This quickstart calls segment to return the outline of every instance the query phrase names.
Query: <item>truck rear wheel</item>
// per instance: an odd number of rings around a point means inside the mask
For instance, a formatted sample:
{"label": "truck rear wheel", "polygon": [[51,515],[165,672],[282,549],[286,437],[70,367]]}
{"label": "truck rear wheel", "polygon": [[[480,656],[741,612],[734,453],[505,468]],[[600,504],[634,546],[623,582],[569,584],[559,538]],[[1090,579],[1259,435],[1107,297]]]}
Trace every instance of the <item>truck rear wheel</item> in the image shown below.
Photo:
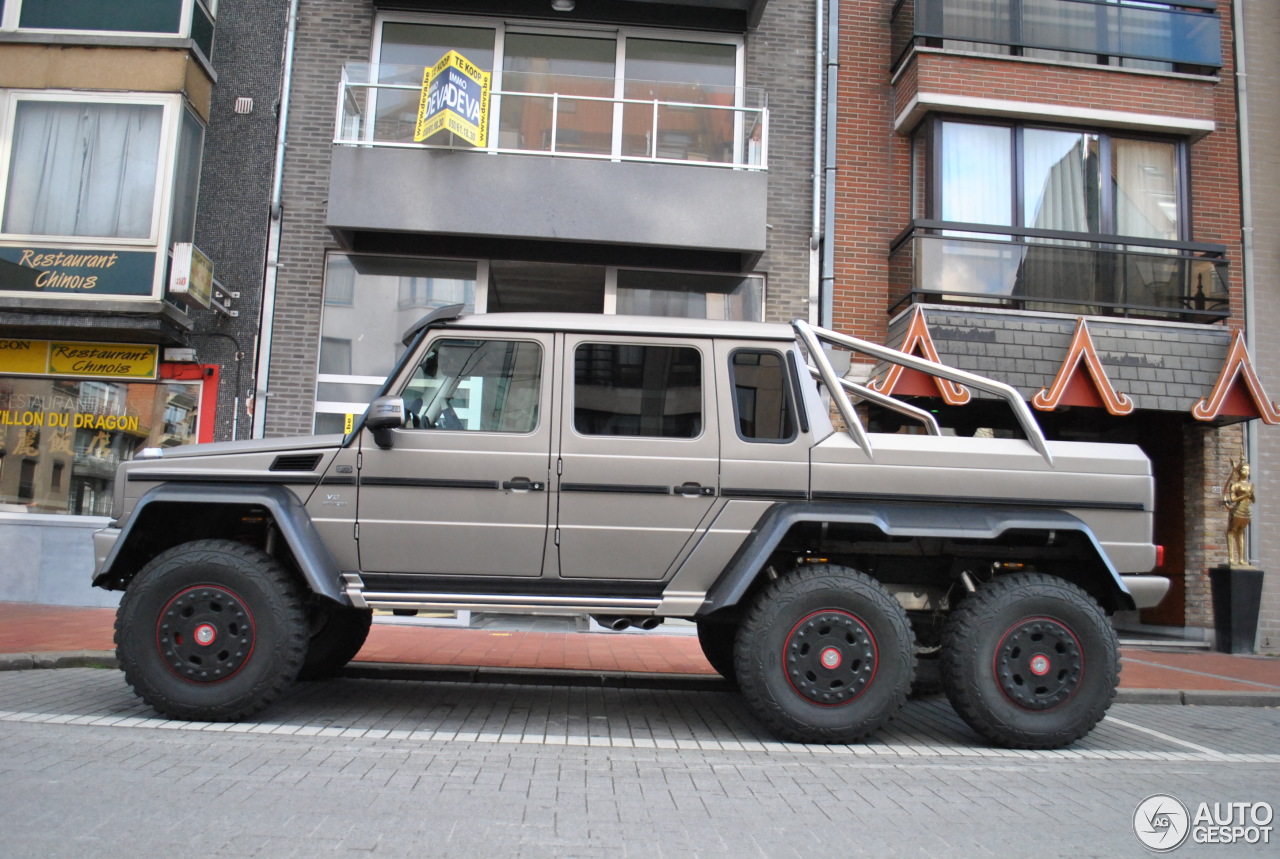
{"label": "truck rear wheel", "polygon": [[299,680],[318,680],[334,676],[359,653],[365,642],[371,627],[372,611],[337,605],[323,600],[322,604],[312,609],[310,626],[311,633],[304,662],[298,676]]}
{"label": "truck rear wheel", "polygon": [[170,549],[153,559],[133,579],[121,600],[116,623],[117,655],[127,681],[141,698],[163,715],[187,720],[236,721],[270,705],[296,677],[303,662],[307,641],[306,615],[297,585],[274,559],[259,550],[232,540],[193,541]]}
{"label": "truck rear wheel", "polygon": [[1118,642],[1103,610],[1081,588],[1055,577],[1042,574],[1017,574],[1001,577],[980,587],[953,611],[943,634],[942,671],[945,690],[955,710],[971,728],[993,743],[1011,748],[1055,748],[1067,745],[1088,733],[1101,720],[1115,695],[1120,669]]}
{"label": "truck rear wheel", "polygon": [[904,704],[914,671],[913,635],[904,609],[886,590],[866,574],[846,567],[822,564],[800,568],[770,583],[757,598],[738,635],[735,662],[740,688],[750,708],[771,731],[786,739],[801,742],[846,743],[861,739],[888,721]]}

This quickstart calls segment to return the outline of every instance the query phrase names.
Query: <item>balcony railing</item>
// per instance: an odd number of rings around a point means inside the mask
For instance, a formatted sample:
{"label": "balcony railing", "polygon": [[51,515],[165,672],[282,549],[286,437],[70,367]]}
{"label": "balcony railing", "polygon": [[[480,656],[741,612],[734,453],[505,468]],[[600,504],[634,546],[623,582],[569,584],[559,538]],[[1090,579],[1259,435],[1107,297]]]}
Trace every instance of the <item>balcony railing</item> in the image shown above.
{"label": "balcony railing", "polygon": [[[767,169],[768,110],[762,90],[625,80],[620,86],[614,79],[520,73],[509,73],[508,83],[491,91],[488,145],[479,151],[622,161],[660,162],[759,170]],[[423,67],[379,64],[349,64],[344,67],[339,94],[334,144],[338,145],[410,148],[456,148],[445,134],[420,144],[413,141],[421,89]]]}
{"label": "balcony railing", "polygon": [[946,41],[972,43],[974,47],[1008,54],[1045,57],[1045,52],[1065,52],[1072,59],[1104,63],[1118,57],[1122,64],[1167,63],[1174,67],[1195,67],[1214,71],[1222,66],[1219,19],[1215,0],[1172,0],[1168,2],[1147,2],[1143,0],[899,0],[893,11],[892,32],[894,67],[901,63],[915,45],[946,46]]}
{"label": "balcony railing", "polygon": [[918,220],[894,241],[890,257],[890,311],[912,302],[954,303],[975,306],[1195,322],[1215,322],[1230,316],[1228,266],[1222,245],[1166,242],[1117,236],[1083,236],[1079,234]]}

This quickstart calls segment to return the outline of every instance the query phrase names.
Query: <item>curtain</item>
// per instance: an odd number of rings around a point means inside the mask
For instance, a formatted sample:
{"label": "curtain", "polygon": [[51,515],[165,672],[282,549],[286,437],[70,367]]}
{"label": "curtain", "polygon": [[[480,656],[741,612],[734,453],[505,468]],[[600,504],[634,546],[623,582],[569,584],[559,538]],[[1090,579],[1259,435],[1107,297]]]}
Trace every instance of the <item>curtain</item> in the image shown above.
{"label": "curtain", "polygon": [[947,122],[942,125],[942,196],[941,219],[947,221],[1005,226],[1012,224],[1012,182],[1011,129],[1007,127]]}
{"label": "curtain", "polygon": [[131,238],[150,238],[159,160],[163,107],[158,105],[24,101],[17,104],[13,147],[3,225],[4,232],[38,235]]}

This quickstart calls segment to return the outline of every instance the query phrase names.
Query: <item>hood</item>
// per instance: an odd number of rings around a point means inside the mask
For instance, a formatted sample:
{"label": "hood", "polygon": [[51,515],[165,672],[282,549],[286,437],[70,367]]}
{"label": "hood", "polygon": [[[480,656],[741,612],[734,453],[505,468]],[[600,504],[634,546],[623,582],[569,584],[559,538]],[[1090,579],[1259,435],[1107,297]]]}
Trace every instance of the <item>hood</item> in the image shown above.
{"label": "hood", "polygon": [[157,459],[163,460],[214,455],[262,453],[339,448],[346,436],[339,434],[324,435],[289,438],[255,439],[230,442],[184,445],[162,449],[162,456]]}

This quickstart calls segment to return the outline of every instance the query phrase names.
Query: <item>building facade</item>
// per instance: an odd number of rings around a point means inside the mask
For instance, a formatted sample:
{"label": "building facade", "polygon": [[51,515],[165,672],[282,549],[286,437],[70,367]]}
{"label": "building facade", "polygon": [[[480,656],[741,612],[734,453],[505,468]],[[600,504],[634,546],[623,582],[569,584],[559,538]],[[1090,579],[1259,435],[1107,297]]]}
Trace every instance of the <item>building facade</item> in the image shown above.
{"label": "building facade", "polygon": [[[1159,607],[1119,621],[1126,626],[1193,638],[1206,638],[1213,627],[1208,568],[1226,562],[1222,486],[1245,453],[1244,423],[1277,419],[1247,349],[1233,4],[1208,0],[1157,3],[1104,0],[889,0],[839,4],[839,68],[832,318],[835,327],[916,351],[933,350],[944,363],[999,378],[1023,392],[1050,438],[1135,443],[1151,457],[1156,481],[1155,533],[1173,589]],[[898,379],[897,392],[918,396],[958,432],[1009,433],[1009,418],[981,400],[955,412],[957,393]]]}
{"label": "building facade", "polygon": [[[367,403],[394,360],[402,331],[432,308],[460,303],[475,311],[547,310],[757,319],[808,316],[814,284],[815,7],[797,0],[701,2],[371,2],[367,0],[304,0],[300,3],[292,76],[277,253],[268,260],[267,302],[254,429],[266,435],[340,431]],[[452,51],[489,76],[486,137],[478,147],[449,131],[415,141],[424,73]]]}
{"label": "building facade", "polygon": [[115,467],[141,449],[248,436],[247,404],[265,250],[286,7],[269,0],[103,0],[88,2],[8,0],[0,10],[0,553],[29,560],[0,580],[0,599],[56,601],[60,570],[84,577],[91,559],[84,534],[110,512]]}

